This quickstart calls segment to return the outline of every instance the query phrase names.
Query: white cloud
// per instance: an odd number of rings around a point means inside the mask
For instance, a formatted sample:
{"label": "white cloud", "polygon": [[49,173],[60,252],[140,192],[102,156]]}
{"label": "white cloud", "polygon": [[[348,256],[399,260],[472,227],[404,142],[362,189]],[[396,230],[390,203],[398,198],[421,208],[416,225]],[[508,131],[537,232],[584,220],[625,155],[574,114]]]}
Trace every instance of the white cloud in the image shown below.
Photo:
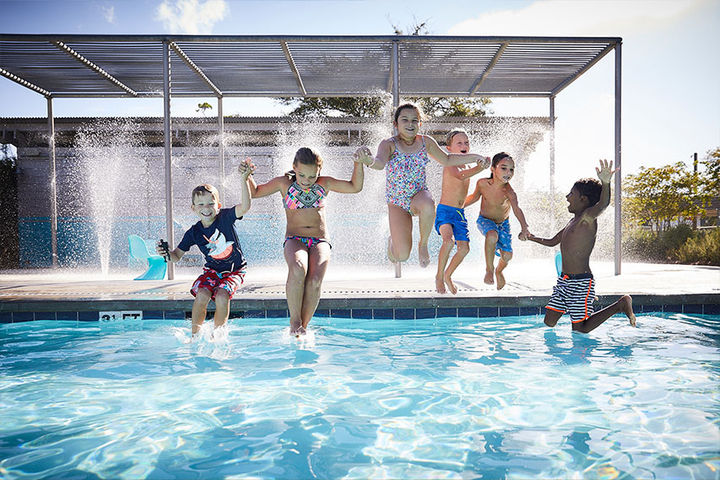
{"label": "white cloud", "polygon": [[447,32],[451,35],[494,35],[507,36],[509,31],[524,36],[624,36],[631,34],[644,33],[665,27],[669,23],[688,13],[702,5],[716,0],[540,0],[520,9],[508,9],[485,13],[457,24]]}
{"label": "white cloud", "polygon": [[163,0],[156,10],[156,18],[162,22],[166,30],[171,33],[200,34],[207,34],[212,33],[212,29],[215,24],[224,18],[229,11],[228,5],[225,0],[205,0],[204,2],[197,0]]}
{"label": "white cloud", "polygon": [[108,6],[106,7],[102,7],[103,15],[105,19],[108,23],[114,24],[115,22],[115,13],[114,6]]}

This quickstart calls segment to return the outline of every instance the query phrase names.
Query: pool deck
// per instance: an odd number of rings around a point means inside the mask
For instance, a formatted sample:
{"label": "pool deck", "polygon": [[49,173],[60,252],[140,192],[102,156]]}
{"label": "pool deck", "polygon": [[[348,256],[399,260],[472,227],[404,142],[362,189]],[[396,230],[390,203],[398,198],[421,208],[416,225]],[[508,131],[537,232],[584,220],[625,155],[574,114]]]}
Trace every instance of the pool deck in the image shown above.
{"label": "pool deck", "polygon": [[[396,279],[391,266],[375,267],[331,265],[324,281],[318,315],[360,318],[422,318],[457,315],[486,316],[539,314],[548,299],[555,281],[554,271],[544,262],[532,260],[510,266],[506,271],[507,285],[501,291],[482,282],[482,272],[463,264],[453,277],[459,290],[456,295],[436,293],[434,286],[434,268],[422,269],[416,266],[405,266],[402,278]],[[42,270],[0,271],[0,323],[46,319],[98,320],[98,312],[143,311],[145,317],[183,318],[189,314],[193,300],[188,289],[198,271],[194,269],[178,269],[173,281],[133,281],[142,272],[126,271],[103,277],[95,273]],[[625,293],[633,295],[636,311],[665,311],[720,314],[720,267],[655,264],[623,263],[621,275],[615,276],[611,262],[594,262],[593,267],[597,283],[596,290],[600,305],[606,305]],[[266,317],[288,316],[284,294],[285,268],[271,267],[251,272],[232,302],[232,314],[237,316]]]}

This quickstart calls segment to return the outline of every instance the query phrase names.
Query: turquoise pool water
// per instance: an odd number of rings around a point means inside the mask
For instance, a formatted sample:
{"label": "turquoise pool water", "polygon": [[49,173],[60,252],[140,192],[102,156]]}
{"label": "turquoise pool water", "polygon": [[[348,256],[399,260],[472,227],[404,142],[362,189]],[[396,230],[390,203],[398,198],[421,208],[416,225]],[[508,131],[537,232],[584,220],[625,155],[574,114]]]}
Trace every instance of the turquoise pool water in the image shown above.
{"label": "turquoise pool water", "polygon": [[312,336],[302,343],[286,336],[287,319],[233,320],[226,337],[186,344],[187,322],[150,321],[113,323],[37,322],[0,325],[0,478],[8,478],[426,478],[718,478],[720,474],[720,364],[720,316],[639,315],[637,330],[627,326],[624,317],[615,317],[590,335],[571,334],[568,322],[547,330],[538,316],[485,319],[378,320],[316,319]]}

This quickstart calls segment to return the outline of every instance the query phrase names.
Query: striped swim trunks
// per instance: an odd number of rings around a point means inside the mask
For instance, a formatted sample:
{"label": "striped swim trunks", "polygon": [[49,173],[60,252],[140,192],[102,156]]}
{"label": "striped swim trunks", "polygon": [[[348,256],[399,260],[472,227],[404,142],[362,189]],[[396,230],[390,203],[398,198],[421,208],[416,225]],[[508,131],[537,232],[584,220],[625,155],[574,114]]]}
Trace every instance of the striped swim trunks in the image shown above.
{"label": "striped swim trunks", "polygon": [[573,324],[585,320],[594,312],[593,303],[595,296],[594,280],[591,273],[575,274],[576,275],[562,273],[558,279],[546,308],[555,311],[562,313],[569,313]]}

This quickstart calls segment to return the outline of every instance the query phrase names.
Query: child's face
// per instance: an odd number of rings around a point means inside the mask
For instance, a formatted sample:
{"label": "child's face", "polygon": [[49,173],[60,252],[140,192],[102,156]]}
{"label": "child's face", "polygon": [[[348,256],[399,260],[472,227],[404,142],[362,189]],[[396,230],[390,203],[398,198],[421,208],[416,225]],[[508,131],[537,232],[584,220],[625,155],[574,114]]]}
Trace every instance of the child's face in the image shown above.
{"label": "child's face", "polygon": [[462,133],[456,133],[452,138],[449,145],[447,147],[448,153],[460,153],[465,154],[469,152],[469,140],[466,134]]}
{"label": "child's face", "polygon": [[204,224],[212,223],[219,212],[220,207],[211,193],[204,193],[199,195],[195,195],[193,199],[193,203],[191,207],[192,211],[197,215]]}
{"label": "child's face", "polygon": [[494,167],[492,167],[493,179],[497,179],[503,183],[508,183],[513,178],[515,169],[514,162],[511,157],[507,157],[502,160]]}
{"label": "child's face", "polygon": [[319,175],[320,168],[316,165],[311,165],[298,163],[293,165],[293,169],[296,174],[296,181],[302,189],[309,189],[316,182]]}
{"label": "child's face", "polygon": [[396,123],[395,124],[399,136],[408,139],[413,139],[418,134],[421,123],[418,113],[414,108],[405,108],[401,110]]}
{"label": "child's face", "polygon": [[571,213],[577,213],[581,212],[586,208],[587,204],[586,197],[582,196],[576,187],[573,187],[570,192],[566,195],[566,199],[568,202],[568,211]]}

